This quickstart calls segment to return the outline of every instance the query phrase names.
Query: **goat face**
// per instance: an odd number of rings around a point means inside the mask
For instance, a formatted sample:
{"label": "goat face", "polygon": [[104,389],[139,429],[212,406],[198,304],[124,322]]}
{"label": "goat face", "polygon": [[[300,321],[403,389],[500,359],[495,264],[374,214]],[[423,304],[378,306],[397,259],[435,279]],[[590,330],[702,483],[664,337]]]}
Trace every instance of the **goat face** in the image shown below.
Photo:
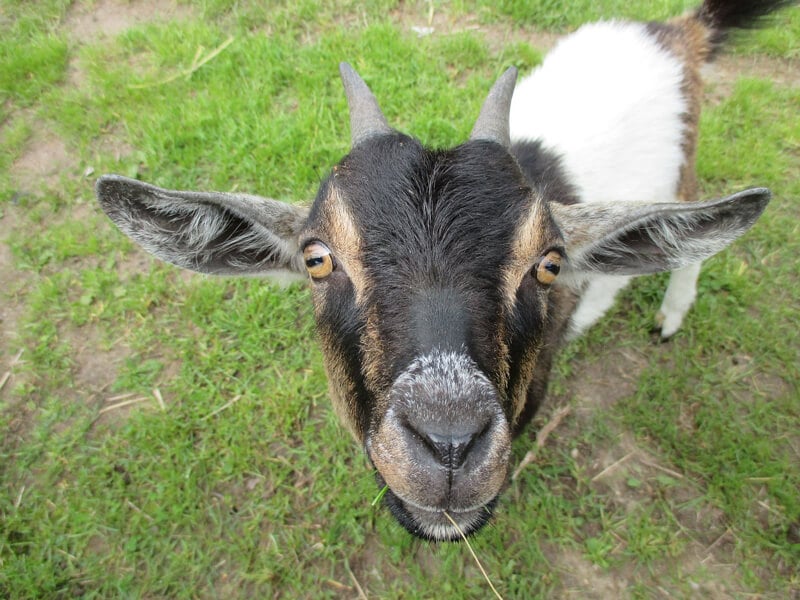
{"label": "goat face", "polygon": [[[388,486],[387,501],[397,519],[412,532],[423,537],[447,539],[459,536],[448,515],[467,533],[484,523],[506,478],[512,426],[522,412],[548,312],[548,290],[558,270],[564,243],[544,201],[535,195],[508,149],[507,114],[516,72],[511,71],[495,85],[469,142],[448,151],[430,151],[417,141],[388,128],[370,91],[345,65],[343,75],[351,109],[353,148],[322,185],[300,242],[311,277],[316,316],[335,404],[366,449],[381,482]],[[537,279],[537,266],[545,260],[544,275]]]}
{"label": "goat face", "polygon": [[708,203],[647,205],[604,203],[566,205],[547,197],[548,190],[569,188],[548,160],[528,156],[535,145],[513,156],[508,133],[508,111],[516,73],[510,69],[491,90],[468,142],[451,150],[433,151],[389,128],[366,84],[346,65],[342,72],[351,112],[352,149],[323,182],[311,210],[249,195],[172,191],[114,175],[98,179],[97,193],[101,206],[121,230],[158,257],[185,268],[214,274],[307,273],[310,277],[316,320],[335,408],[367,452],[377,471],[378,484],[388,486],[386,501],[399,521],[416,536],[446,540],[478,529],[486,520],[507,476],[511,434],[530,417],[544,394],[551,359],[584,276],[593,273],[632,275],[672,269],[702,260],[723,248],[752,225],[768,202],[769,192],[760,188]]}
{"label": "goat face", "polygon": [[[412,138],[388,132],[361,141],[322,184],[301,241],[312,279],[312,294],[334,402],[368,452],[382,482],[389,486],[389,504],[404,526],[418,535],[440,539],[459,535],[443,514],[445,510],[468,532],[486,520],[490,506],[505,481],[510,445],[510,432],[523,407],[549,309],[548,291],[564,244],[544,202],[533,193],[512,156],[501,144],[476,139],[449,151],[428,151]],[[550,271],[538,281],[536,265],[544,260]]]}

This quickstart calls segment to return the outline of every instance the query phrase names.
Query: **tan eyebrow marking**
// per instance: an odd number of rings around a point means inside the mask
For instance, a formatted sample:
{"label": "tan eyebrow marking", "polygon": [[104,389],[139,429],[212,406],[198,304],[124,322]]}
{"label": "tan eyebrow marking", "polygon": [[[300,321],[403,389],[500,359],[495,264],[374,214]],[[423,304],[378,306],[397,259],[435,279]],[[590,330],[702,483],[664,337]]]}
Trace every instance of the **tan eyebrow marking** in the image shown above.
{"label": "tan eyebrow marking", "polygon": [[540,254],[551,247],[560,244],[555,237],[544,201],[534,195],[527,215],[519,221],[513,236],[508,260],[504,268],[503,277],[503,294],[506,310],[512,310],[516,300],[516,293],[526,273]]}
{"label": "tan eyebrow marking", "polygon": [[362,238],[351,210],[338,187],[332,183],[328,188],[326,196],[322,203],[324,219],[324,235],[322,241],[329,245],[336,261],[341,264],[351,281],[354,288],[356,303],[361,304],[369,288],[363,267]]}

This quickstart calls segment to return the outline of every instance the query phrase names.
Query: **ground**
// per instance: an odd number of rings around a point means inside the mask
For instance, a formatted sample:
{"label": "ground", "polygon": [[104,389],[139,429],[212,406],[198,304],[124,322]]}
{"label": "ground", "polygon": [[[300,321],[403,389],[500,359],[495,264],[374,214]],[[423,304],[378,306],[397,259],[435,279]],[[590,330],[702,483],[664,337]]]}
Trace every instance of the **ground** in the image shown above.
{"label": "ground", "polygon": [[[797,417],[797,379],[781,370],[763,370],[758,357],[724,343],[719,350],[691,347],[692,329],[664,345],[645,335],[632,336],[624,323],[626,311],[639,311],[642,299],[662,288],[646,283],[622,298],[623,309],[582,345],[570,348],[557,373],[549,403],[537,418],[528,441],[516,450],[520,460],[533,444],[536,434],[565,406],[570,412],[543,441],[543,447],[505,493],[511,499],[492,527],[513,529],[516,519],[534,510],[569,522],[551,539],[547,523],[538,525],[538,558],[549,567],[537,571],[536,590],[547,596],[569,598],[653,597],[737,598],[742,597],[800,597],[798,576],[800,524],[788,508],[797,497],[778,507],[771,481],[778,475],[749,473],[755,496],[744,512],[766,530],[780,530],[789,541],[788,551],[742,550],[753,524],[743,526],[738,513],[708,490],[714,487],[703,468],[676,458],[687,438],[702,437],[706,407],[698,399],[681,398],[671,413],[677,434],[656,440],[651,430],[621,413],[663,410],[632,399],[655,367],[679,379],[683,360],[701,362],[711,356],[714,373],[699,375],[734,385],[732,398],[741,406],[772,398],[790,407],[783,413]],[[82,423],[78,436],[89,446],[102,447],[125,429],[128,419],[170,403],[171,384],[185,368],[185,356],[172,346],[142,348],[135,317],[122,327],[107,327],[93,316],[126,294],[125,286],[153,276],[153,287],[180,290],[180,299],[216,297],[192,276],[158,266],[131,247],[109,251],[103,236],[97,252],[65,252],[33,266],[25,262],[27,227],[38,237],[49,231],[69,231],[69,223],[89,223],[114,236],[92,202],[91,187],[96,175],[94,159],[146,169],[121,122],[106,124],[104,133],[82,148],[28,104],[7,102],[0,131],[10,136],[20,122],[28,129],[23,146],[7,167],[7,189],[13,192],[0,209],[0,279],[4,292],[0,313],[0,398],[7,436],[2,457],[28,461],[28,474],[4,481],[4,515],[25,506],[45,468],[32,454],[52,455],[45,442],[21,458],[49,409],[36,343],[47,338],[54,369],[64,381],[57,402],[75,404],[46,430],[48,436],[70,435],[76,423]],[[386,541],[396,534],[375,523],[389,516],[359,508],[358,534],[345,527],[337,534],[313,531],[335,525],[336,496],[345,484],[305,504],[302,496],[328,475],[306,466],[275,484],[252,467],[240,482],[227,472],[199,502],[218,502],[230,515],[257,495],[262,503],[287,494],[302,514],[285,526],[310,531],[304,547],[281,547],[272,528],[266,525],[260,552],[278,557],[335,549],[319,576],[326,581],[318,595],[349,597],[393,595],[416,597],[403,586],[417,586],[454,568],[473,583],[475,598],[487,590],[466,552],[421,544],[390,551]],[[200,9],[166,0],[102,0],[70,6],[58,27],[67,34],[68,74],[61,86],[80,90],[92,85],[81,48],[116,38],[133,28],[198,19]],[[487,23],[477,13],[456,13],[401,2],[389,12],[394,27],[436,37],[461,32],[483,36],[490,54],[501,54],[506,45],[527,43],[544,52],[559,36],[507,21]],[[724,54],[708,71],[707,107],[721,106],[735,93],[740,79],[767,80],[783,90],[800,87],[800,63],[796,52],[788,57],[765,54]],[[201,577],[200,597],[247,595],[267,586],[279,598],[282,573],[240,575],[246,569],[222,553],[211,575]],[[55,329],[47,334],[35,320],[36,303],[45,281],[58,279],[59,271],[73,275],[75,296],[69,306],[89,308],[84,318],[46,312]],[[305,434],[334,430],[318,368],[295,384],[317,399],[292,417]],[[514,580],[514,555],[493,561],[488,575],[511,597],[525,597],[525,582]],[[150,312],[163,322],[188,329],[194,344],[203,344],[209,322],[182,323],[153,291]],[[298,434],[264,445],[271,462],[291,465],[304,438]],[[704,290],[725,302],[736,273],[713,277]],[[117,279],[99,292],[90,292],[85,273],[101,273],[107,264]],[[528,532],[524,527],[499,536],[510,552],[525,543]],[[798,432],[779,428],[790,457],[800,461]],[[90,557],[108,551],[109,542],[97,534],[81,548]],[[353,454],[336,468],[367,471],[356,457],[358,449],[345,440],[340,443]],[[135,479],[133,468],[120,458],[109,478]],[[100,588],[95,574],[69,588],[72,594]],[[152,521],[155,507],[142,506],[129,494],[130,510]],[[127,383],[130,373],[148,370],[148,386]],[[193,430],[197,453],[213,431]],[[135,552],[112,564],[123,573],[135,559]],[[242,288],[222,290],[219,300],[237,300]],[[24,586],[0,579],[0,587],[19,595]],[[211,535],[232,544],[208,516]],[[564,506],[550,506],[542,493],[563,497]],[[351,550],[337,548],[330,535],[350,540]],[[70,488],[69,472],[53,480],[62,489]],[[11,548],[20,526],[13,531],[0,530]],[[759,314],[763,307],[754,302],[740,309]],[[308,313],[298,318],[298,330],[308,329]],[[67,551],[68,571],[81,561]],[[310,45],[317,34],[307,31],[298,34]],[[87,426],[81,412],[90,409],[95,414]],[[144,595],[173,595],[155,587]],[[743,266],[750,257],[744,249],[737,257]],[[230,410],[221,395],[215,406]],[[298,374],[301,368],[274,366]],[[134,444],[127,432],[120,444]],[[770,255],[757,259],[769,268]],[[201,419],[215,418],[208,409]],[[536,489],[539,479],[549,488]]]}

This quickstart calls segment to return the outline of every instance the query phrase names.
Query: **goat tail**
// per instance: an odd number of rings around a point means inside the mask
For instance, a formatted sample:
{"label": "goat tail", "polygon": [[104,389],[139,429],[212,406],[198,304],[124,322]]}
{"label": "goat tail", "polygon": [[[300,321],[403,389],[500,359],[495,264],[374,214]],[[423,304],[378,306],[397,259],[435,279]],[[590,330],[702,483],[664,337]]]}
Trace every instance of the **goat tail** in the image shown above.
{"label": "goat tail", "polygon": [[731,29],[745,29],[758,27],[764,22],[764,18],[778,10],[785,7],[798,4],[797,0],[704,0],[702,5],[693,13],[692,18],[708,30],[709,59],[713,57],[726,40]]}

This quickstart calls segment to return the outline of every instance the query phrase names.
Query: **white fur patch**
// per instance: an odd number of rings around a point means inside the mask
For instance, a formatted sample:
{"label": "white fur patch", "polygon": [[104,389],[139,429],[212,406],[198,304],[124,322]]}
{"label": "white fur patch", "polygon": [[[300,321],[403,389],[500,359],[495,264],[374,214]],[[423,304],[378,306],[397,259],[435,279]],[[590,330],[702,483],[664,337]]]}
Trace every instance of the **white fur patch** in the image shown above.
{"label": "white fur patch", "polygon": [[451,524],[428,524],[418,523],[422,530],[431,538],[437,540],[461,540],[461,532],[468,532],[472,531],[477,522],[480,521],[477,515],[465,518],[461,515],[451,513],[451,517],[458,523],[460,530],[455,527]]}
{"label": "white fur patch", "polygon": [[420,385],[428,392],[425,397],[430,399],[447,398],[457,398],[464,394],[465,390],[472,390],[480,388],[493,389],[491,382],[480,370],[476,363],[467,355],[465,348],[462,352],[444,351],[435,351],[422,355],[417,356],[405,370],[397,378],[395,387],[399,388],[409,383]]}
{"label": "white fur patch", "polygon": [[681,92],[683,67],[680,61],[657,43],[641,23],[601,22],[584,26],[563,40],[549,53],[540,67],[517,85],[511,106],[510,129],[512,141],[540,139],[546,146],[563,156],[564,166],[572,183],[576,185],[584,202],[619,201],[659,202],[674,201],[684,157],[681,146],[684,131],[683,116],[686,110],[686,102]]}
{"label": "white fur patch", "polygon": [[567,336],[569,340],[576,339],[603,316],[611,307],[615,300],[616,294],[628,284],[631,278],[627,276],[617,276],[593,275],[581,298],[579,303],[571,317],[569,330]]}
{"label": "white fur patch", "polygon": [[410,364],[397,378],[392,388],[392,392],[395,405],[389,408],[387,414],[392,415],[398,406],[411,407],[419,420],[430,423],[459,423],[464,417],[464,398],[471,398],[472,410],[477,411],[502,412],[496,400],[496,393],[493,385],[472,359],[464,352],[435,351],[416,357]]}
{"label": "white fur patch", "polygon": [[[580,194],[582,202],[676,202],[681,168],[685,160],[682,145],[685,129],[683,119],[688,104],[682,93],[683,64],[649,35],[644,24],[611,21],[587,25],[562,40],[546,57],[542,65],[517,85],[511,106],[510,129],[512,141],[541,140],[545,146],[561,155],[567,175]],[[589,284],[571,321],[570,337],[577,337],[603,315],[613,303],[617,292],[628,284],[628,277],[589,276]]]}
{"label": "white fur patch", "polygon": [[684,317],[695,300],[697,289],[697,280],[702,266],[698,263],[680,269],[674,270],[671,274],[669,283],[660,309],[657,315],[657,321],[661,326],[661,334],[663,338],[668,338],[678,331],[681,325]]}

